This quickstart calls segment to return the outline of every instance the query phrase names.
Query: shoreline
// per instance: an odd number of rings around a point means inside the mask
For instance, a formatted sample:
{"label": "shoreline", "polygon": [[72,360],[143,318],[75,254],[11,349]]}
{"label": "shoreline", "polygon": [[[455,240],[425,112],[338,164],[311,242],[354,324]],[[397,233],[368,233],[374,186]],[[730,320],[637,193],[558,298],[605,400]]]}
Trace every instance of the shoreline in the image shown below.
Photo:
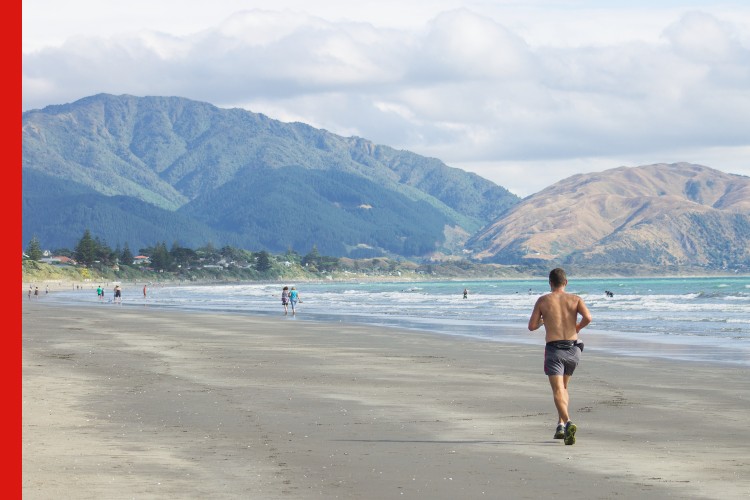
{"label": "shoreline", "polygon": [[[340,283],[357,282],[382,283],[457,282],[516,281],[537,280],[546,283],[546,276],[529,274],[524,276],[479,278],[470,276],[464,277],[426,277],[422,279],[405,278],[394,276],[385,277],[381,276],[360,276],[348,278],[319,279],[299,278],[282,278],[274,280],[198,280],[194,281],[184,280],[151,280],[143,279],[129,280],[91,279],[87,281],[58,279],[40,280],[32,280],[22,277],[22,293],[27,294],[29,286],[43,285],[51,285],[50,290],[67,290],[78,285],[82,288],[87,287],[95,289],[97,285],[102,283],[145,284],[151,283],[166,286],[239,285],[253,285],[293,283]],[[575,280],[620,279],[700,279],[723,278],[750,278],[750,273],[727,273],[714,274],[634,275],[602,274],[576,276]]]}
{"label": "shoreline", "polygon": [[681,362],[611,356],[587,350],[571,384],[571,411],[580,431],[575,447],[551,440],[555,417],[549,386],[541,370],[541,346],[513,345],[365,325],[296,321],[254,316],[154,309],[146,307],[101,308],[61,306],[32,302],[23,304],[23,490],[25,498],[73,497],[288,498],[459,498],[543,496],[558,490],[561,498],[632,498],[674,496],[685,498],[744,498],[750,490],[750,463],[745,420],[750,401],[746,369],[693,363],[688,372]]}
{"label": "shoreline", "polygon": [[[589,352],[612,353],[623,356],[656,359],[674,360],[691,363],[708,363],[727,366],[750,367],[750,346],[733,344],[727,339],[689,335],[668,336],[656,332],[608,330],[590,326],[580,335]],[[300,321],[360,325],[410,331],[457,338],[466,338],[489,342],[518,345],[537,345],[539,334],[529,333],[525,327],[517,323],[499,322],[460,325],[456,323],[441,323],[440,319],[373,316],[339,313],[323,310],[309,310],[297,317]],[[152,283],[149,287],[149,300],[143,299],[140,290],[144,283],[123,284],[123,294],[128,299],[118,307],[147,307],[155,310],[211,313],[225,315],[257,316],[267,319],[277,318],[279,314],[274,303],[270,309],[196,308],[172,305],[151,300],[160,287],[171,288],[183,286],[166,283]],[[98,307],[111,305],[111,287],[105,287],[108,299],[97,301],[91,297],[57,302],[72,307]],[[244,286],[232,283],[205,283],[201,284],[183,284],[188,287],[203,286]],[[92,283],[87,287],[73,291],[77,293],[93,293],[97,285]],[[248,282],[249,286],[270,286],[270,282]],[[56,294],[46,298],[42,288],[39,299],[57,300]],[[25,302],[34,301],[36,297],[27,298],[28,291],[23,294]],[[488,328],[491,334],[482,333]],[[379,282],[393,284],[402,282]]]}

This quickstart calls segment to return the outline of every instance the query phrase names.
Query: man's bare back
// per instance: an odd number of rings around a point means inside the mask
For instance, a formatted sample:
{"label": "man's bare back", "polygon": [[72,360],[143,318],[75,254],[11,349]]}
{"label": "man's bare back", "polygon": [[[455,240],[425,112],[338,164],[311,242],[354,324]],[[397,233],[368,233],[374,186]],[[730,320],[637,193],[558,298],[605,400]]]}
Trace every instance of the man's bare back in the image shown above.
{"label": "man's bare back", "polygon": [[[560,340],[577,340],[578,332],[591,321],[591,315],[583,300],[578,296],[565,292],[564,285],[544,295],[537,300],[529,322],[529,330],[533,331],[544,325],[546,333],[545,343]],[[577,323],[578,313],[582,317],[581,322]]]}

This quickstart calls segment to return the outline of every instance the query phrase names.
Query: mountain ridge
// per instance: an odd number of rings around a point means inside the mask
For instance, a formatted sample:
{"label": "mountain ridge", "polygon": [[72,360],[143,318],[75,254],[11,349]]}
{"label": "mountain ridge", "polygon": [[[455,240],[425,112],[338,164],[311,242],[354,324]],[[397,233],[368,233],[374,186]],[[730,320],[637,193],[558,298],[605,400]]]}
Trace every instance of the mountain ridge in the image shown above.
{"label": "mountain ridge", "polygon": [[[71,171],[60,164],[64,153],[72,153],[80,167],[91,168],[92,157],[80,154],[94,142],[101,140],[109,147],[103,163],[111,166],[112,174],[145,176],[137,181],[152,181],[163,189],[153,194],[165,197],[166,208],[175,209],[195,197],[203,190],[215,188],[230,180],[236,172],[249,166],[280,167],[291,165],[359,173],[392,184],[399,184],[410,196],[424,196],[409,189],[414,188],[441,201],[454,210],[489,220],[519,199],[505,189],[475,174],[449,167],[439,160],[373,143],[358,137],[344,137],[297,122],[283,123],[263,115],[240,109],[222,109],[210,104],[177,97],[140,97],[97,94],[66,105],[58,105],[24,112],[24,165],[34,168],[41,127],[33,121],[40,116],[46,117],[47,131],[55,117],[69,134],[74,124],[81,140],[67,147],[58,140],[49,148],[60,152],[50,174],[55,176],[61,169],[69,177]],[[477,196],[463,201],[464,194],[450,189],[455,182],[440,182],[444,176],[471,182],[482,194],[491,193],[486,202]],[[105,194],[119,194],[139,196],[139,192],[108,192],[104,186],[91,186]],[[138,170],[123,172],[124,163],[131,162]],[[225,150],[231,150],[232,156],[221,156]],[[164,182],[178,193],[169,193]]]}
{"label": "mountain ridge", "polygon": [[[447,166],[439,160],[397,150],[356,137],[345,138],[301,123],[283,123],[263,115],[239,109],[222,109],[212,105],[177,97],[142,97],[99,94],[71,103],[23,113],[23,169],[78,183],[106,196],[129,196],[174,213],[222,187],[238,181],[237,176],[281,176],[283,169],[300,168],[325,172],[332,178],[354,175],[376,183],[368,203],[393,223],[394,231],[378,231],[378,241],[346,241],[357,232],[348,230],[340,224],[367,225],[368,217],[362,211],[353,219],[343,211],[326,224],[320,220],[316,233],[330,235],[318,243],[319,250],[338,255],[342,248],[372,247],[374,254],[389,252],[388,248],[417,249],[424,255],[434,251],[457,251],[465,240],[453,241],[445,235],[471,234],[520,199],[502,187],[474,174]],[[393,218],[380,200],[395,200],[402,197],[404,206],[426,202],[422,217],[431,221],[442,220],[439,230],[435,224],[425,224],[432,229],[429,235],[420,226],[420,214],[408,209]],[[295,215],[279,210],[275,215],[287,223],[273,226],[286,242],[294,237],[284,233],[296,227]],[[299,204],[315,206],[325,200],[335,206],[337,200],[297,187],[307,195]],[[246,234],[234,234],[226,228],[215,233],[254,245],[258,240]],[[24,231],[46,232],[39,219],[24,225]],[[268,192],[234,193],[254,200],[270,196]],[[218,220],[221,214],[208,214],[205,220]],[[248,211],[241,202],[233,210]],[[292,185],[303,180],[285,177]],[[337,195],[346,198],[345,187]],[[278,251],[287,248],[272,247],[267,250]]]}
{"label": "mountain ridge", "polygon": [[655,164],[574,175],[522,200],[494,183],[431,158],[377,144],[360,137],[344,137],[300,123],[285,123],[241,109],[222,109],[210,104],[177,97],[142,97],[100,94],[69,103],[23,113],[24,240],[36,235],[49,246],[72,246],[84,226],[114,244],[126,243],[135,248],[169,240],[195,246],[209,242],[282,252],[292,249],[304,252],[314,246],[322,253],[335,256],[359,257],[390,256],[424,259],[470,259],[499,264],[538,266],[563,265],[603,269],[621,266],[660,268],[749,269],[750,261],[750,179],[689,163]]}
{"label": "mountain ridge", "polygon": [[700,165],[677,163],[615,168],[603,172],[573,175],[525,199],[513,208],[502,218],[484,228],[468,241],[467,245],[475,251],[475,258],[498,263],[519,262],[558,262],[583,265],[624,263],[670,265],[696,265],[712,267],[745,266],[750,262],[750,178],[721,172]]}

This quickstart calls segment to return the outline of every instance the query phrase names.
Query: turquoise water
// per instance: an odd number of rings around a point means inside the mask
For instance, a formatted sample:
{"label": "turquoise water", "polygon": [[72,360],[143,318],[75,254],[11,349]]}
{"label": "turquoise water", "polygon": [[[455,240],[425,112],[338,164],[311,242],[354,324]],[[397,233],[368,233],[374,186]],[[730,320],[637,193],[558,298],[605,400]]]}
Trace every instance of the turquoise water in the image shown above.
{"label": "turquoise water", "polygon": [[[180,309],[272,315],[284,320],[280,296],[282,285],[297,286],[302,302],[298,307],[298,320],[341,321],[424,330],[442,334],[476,337],[488,340],[543,344],[543,330],[531,334],[526,328],[530,312],[538,296],[549,291],[546,279],[533,280],[392,282],[388,283],[340,282],[222,285],[151,286],[147,300],[142,297],[142,285],[123,289],[123,303]],[[589,351],[604,350],[625,355],[651,356],[750,365],[750,277],[723,277],[719,278],[656,278],[570,279],[567,291],[581,295],[594,316],[592,324],[580,334]],[[97,303],[96,293],[87,291],[55,293],[57,300]],[[464,287],[470,292],[467,299],[462,298]],[[614,296],[608,297],[604,291],[611,291]]]}

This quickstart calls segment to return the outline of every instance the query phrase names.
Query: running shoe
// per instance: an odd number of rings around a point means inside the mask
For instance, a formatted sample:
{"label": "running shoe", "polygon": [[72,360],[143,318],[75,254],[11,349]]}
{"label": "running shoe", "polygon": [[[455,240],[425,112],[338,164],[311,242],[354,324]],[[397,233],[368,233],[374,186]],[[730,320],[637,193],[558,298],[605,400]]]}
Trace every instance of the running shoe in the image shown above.
{"label": "running shoe", "polygon": [[565,426],[564,435],[564,445],[571,445],[575,444],[576,440],[575,436],[577,429],[576,425],[569,420]]}
{"label": "running shoe", "polygon": [[565,428],[564,424],[558,424],[554,435],[554,439],[564,439],[565,435]]}

